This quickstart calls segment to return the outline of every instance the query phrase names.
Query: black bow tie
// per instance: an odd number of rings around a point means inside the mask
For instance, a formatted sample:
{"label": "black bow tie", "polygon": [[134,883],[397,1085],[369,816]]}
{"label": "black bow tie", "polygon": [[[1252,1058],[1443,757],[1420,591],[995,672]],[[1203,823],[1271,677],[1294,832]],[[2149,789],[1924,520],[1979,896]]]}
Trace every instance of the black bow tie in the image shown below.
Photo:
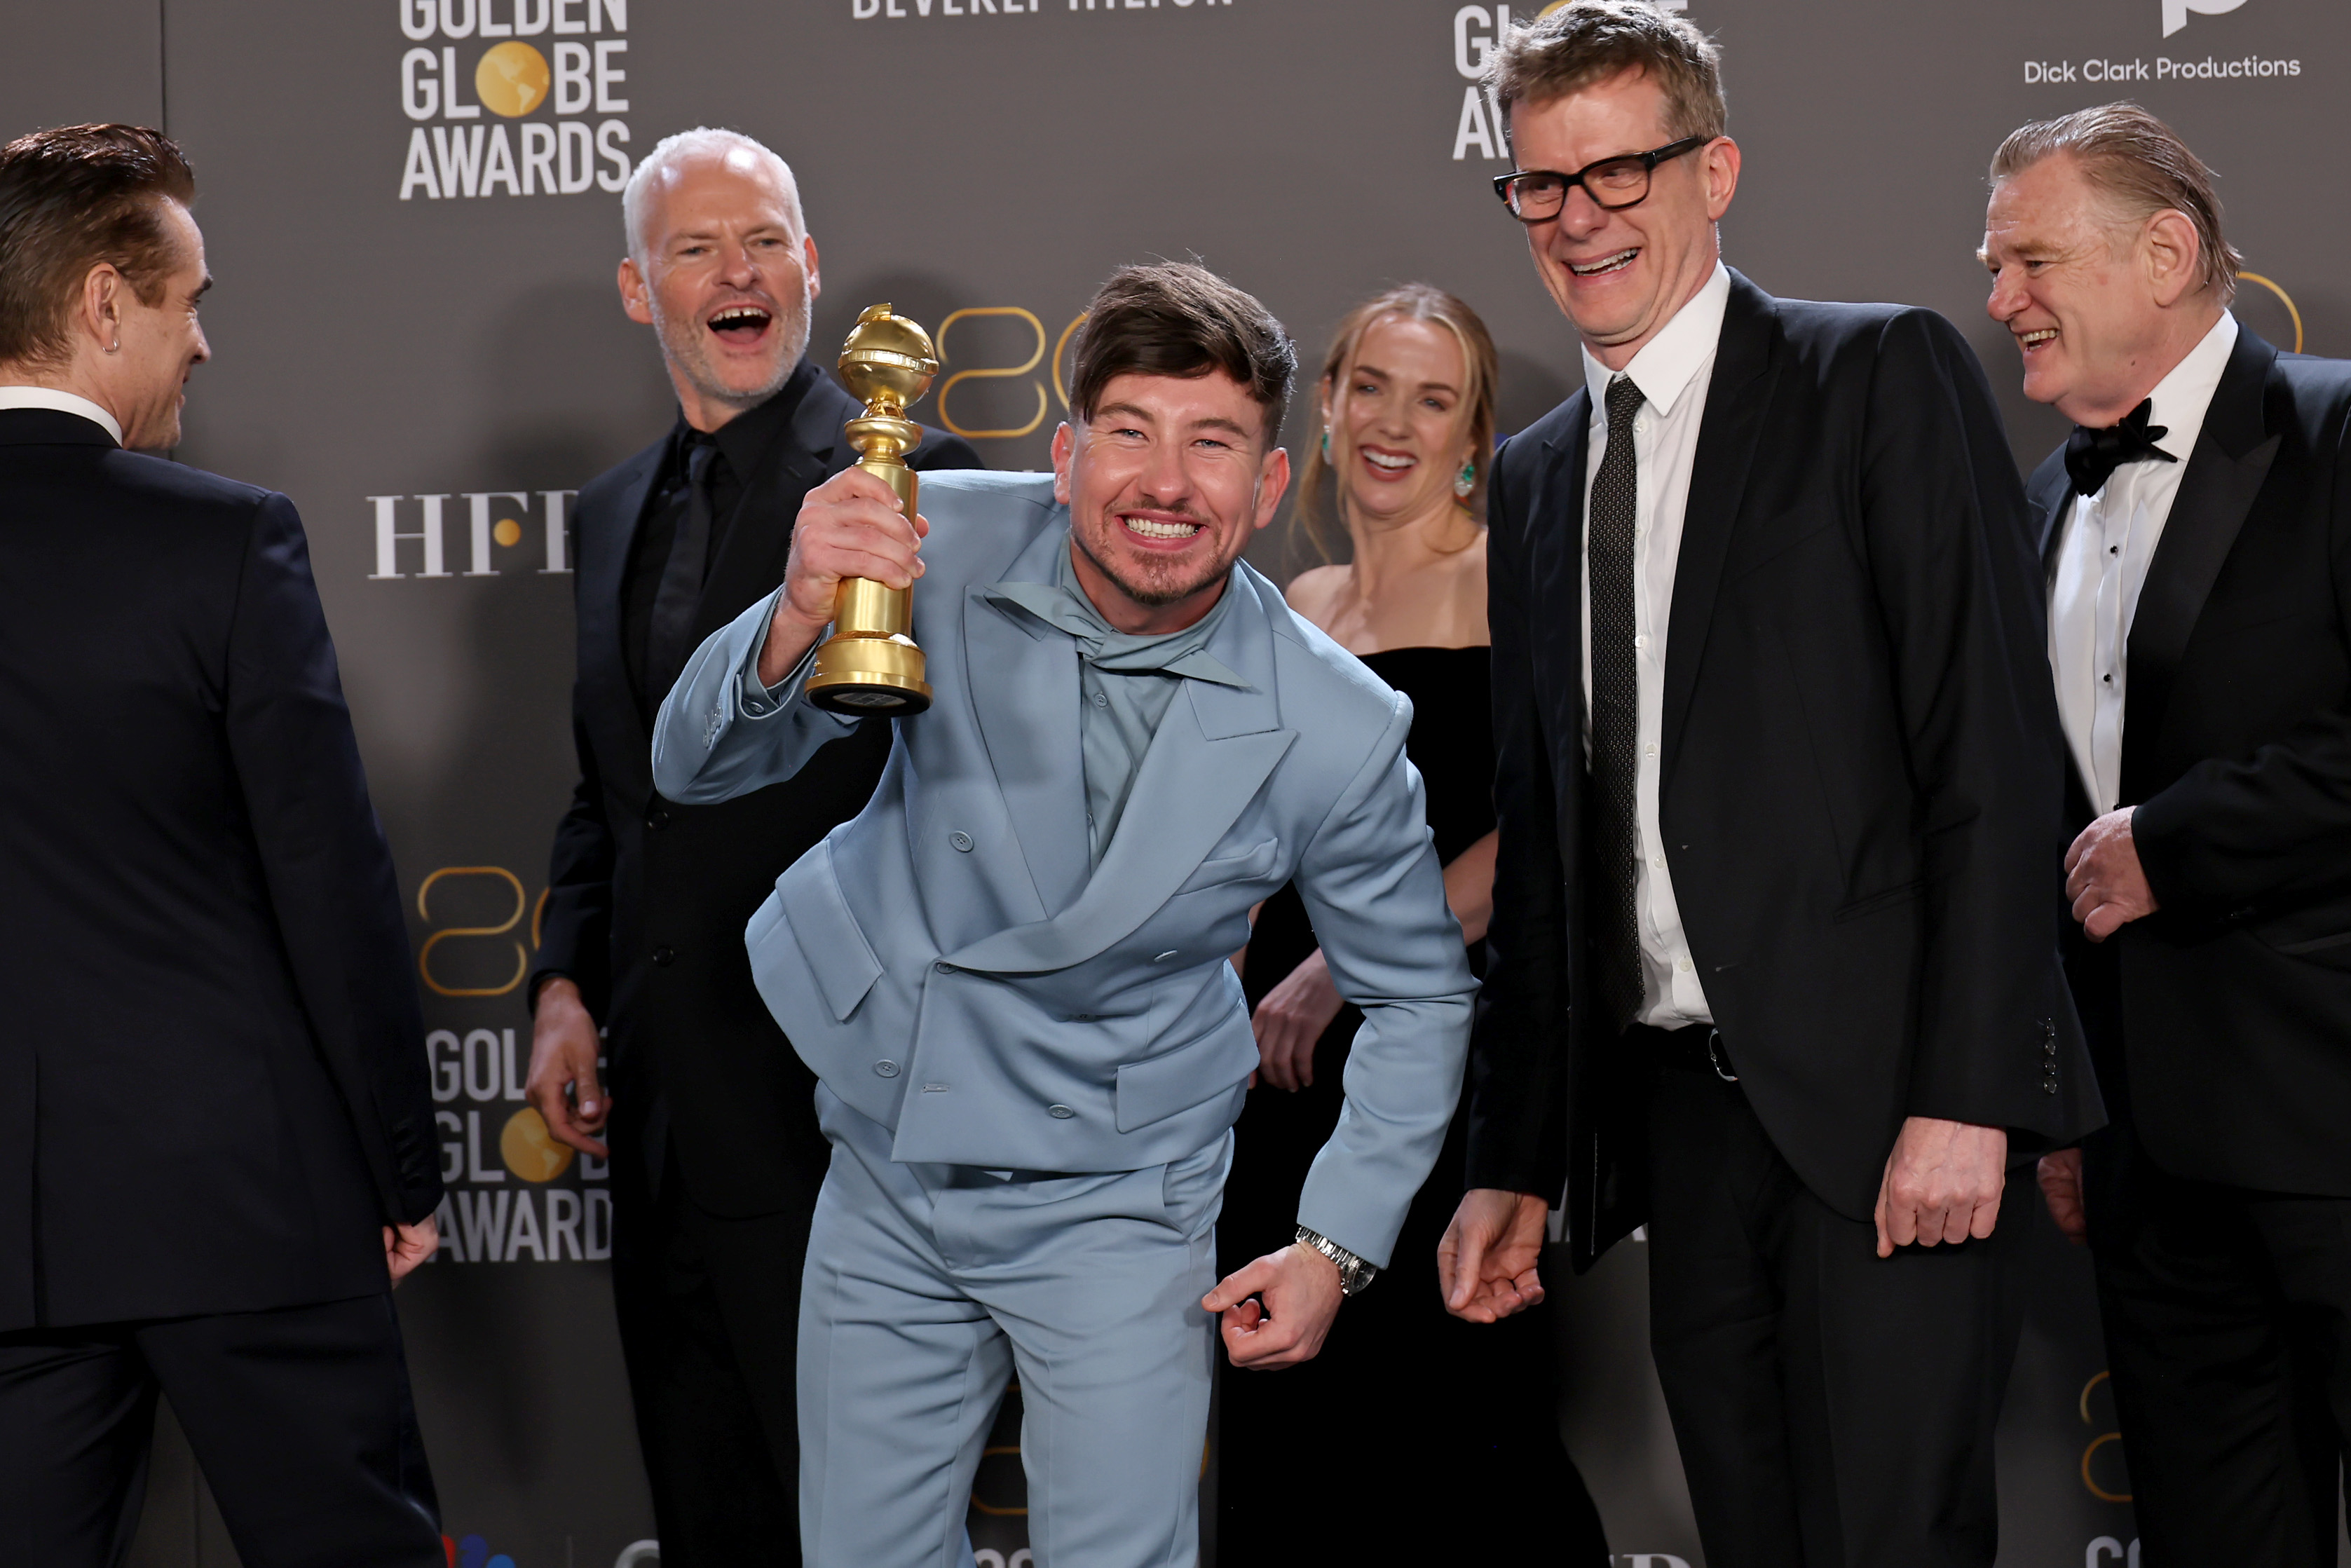
{"label": "black bow tie", "polygon": [[2086,497],[2102,489],[2116,468],[2130,462],[2151,458],[2168,463],[2179,459],[2155,444],[2168,434],[2168,427],[2150,427],[2151,398],[2143,402],[2117,425],[2098,429],[2076,425],[2065,445],[2064,461],[2074,492]]}

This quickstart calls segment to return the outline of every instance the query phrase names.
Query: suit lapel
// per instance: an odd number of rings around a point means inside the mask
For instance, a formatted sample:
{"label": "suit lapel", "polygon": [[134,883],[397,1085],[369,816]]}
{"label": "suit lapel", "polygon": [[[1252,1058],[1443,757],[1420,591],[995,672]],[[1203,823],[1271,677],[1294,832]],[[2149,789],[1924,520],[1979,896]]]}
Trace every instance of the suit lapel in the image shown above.
{"label": "suit lapel", "polygon": [[1583,739],[1587,723],[1583,673],[1587,637],[1583,589],[1583,517],[1592,408],[1588,389],[1580,389],[1565,402],[1563,418],[1573,435],[1544,444],[1551,459],[1537,493],[1529,498],[1525,557],[1532,581],[1525,587],[1526,603],[1561,607],[1557,618],[1530,626],[1531,634],[1547,645],[1532,661],[1539,680],[1545,670],[1555,671],[1568,688],[1560,707],[1566,716],[1554,738],[1554,775],[1563,793],[1583,774]]}
{"label": "suit lapel", "polygon": [[[1090,856],[1079,723],[1080,683],[1077,647],[1069,637],[987,597],[984,583],[967,589],[964,612],[966,665],[981,737],[1035,888],[1039,916],[1066,908],[1084,886]],[[1002,575],[1005,580],[1051,582],[1056,570],[1056,552],[1068,547],[1064,528],[1046,528]]]}
{"label": "suit lapel", "polygon": [[834,446],[841,442],[841,425],[851,414],[837,414],[838,403],[852,402],[820,372],[804,393],[788,425],[771,440],[745,481],[716,559],[710,565],[691,632],[695,646],[782,582],[798,510],[810,490],[835,471]]}
{"label": "suit lapel", "polygon": [[1661,778],[1670,779],[1705,646],[1712,609],[1770,400],[1776,323],[1772,299],[1734,270],[1692,470],[1669,617],[1662,721]]}
{"label": "suit lapel", "polygon": [[[1140,766],[1117,831],[1080,896],[1050,920],[1006,930],[948,956],[961,966],[993,972],[1044,972],[1084,962],[1135,931],[1190,876],[1248,806],[1297,737],[1280,725],[1273,676],[1273,635],[1266,596],[1280,597],[1268,582],[1243,568],[1229,591],[1238,596],[1207,649],[1249,684],[1238,689],[1190,679],[1171,704]],[[1045,701],[1071,716],[1064,756],[1075,756],[1078,692],[1073,653],[1065,693],[1057,688]],[[991,685],[1012,686],[991,674],[974,683],[975,696]],[[1082,832],[1074,834],[1081,866],[1085,852]],[[1073,821],[1084,822],[1081,797]],[[988,736],[992,757],[999,737]],[[997,720],[983,710],[983,726]]]}
{"label": "suit lapel", "polygon": [[619,773],[614,789],[625,799],[641,801],[651,795],[649,736],[630,682],[622,643],[622,590],[651,489],[670,442],[666,435],[615,469],[605,497],[584,497],[576,516],[581,537],[575,589],[578,618],[578,678],[591,695],[585,709],[610,729],[598,747],[601,764]]}
{"label": "suit lapel", "polygon": [[2057,550],[2062,541],[2064,522],[2067,516],[2073,497],[2070,477],[2064,466],[2062,445],[2033,475],[2028,486],[2028,501],[2032,508],[2037,550],[2045,576],[2053,573]]}
{"label": "suit lapel", "polygon": [[2267,431],[2262,403],[2278,351],[2241,327],[2181,481],[2138,599],[2127,642],[2128,677],[2122,772],[2126,798],[2137,799],[2133,781],[2146,777],[2180,662],[2202,608],[2269,471],[2282,438]]}

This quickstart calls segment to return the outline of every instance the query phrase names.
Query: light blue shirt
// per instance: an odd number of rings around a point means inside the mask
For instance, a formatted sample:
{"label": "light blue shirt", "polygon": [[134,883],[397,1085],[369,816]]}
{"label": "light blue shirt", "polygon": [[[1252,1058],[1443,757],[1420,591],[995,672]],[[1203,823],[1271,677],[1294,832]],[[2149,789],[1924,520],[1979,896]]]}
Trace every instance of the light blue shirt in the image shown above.
{"label": "light blue shirt", "polygon": [[1012,604],[1076,641],[1081,661],[1081,737],[1092,864],[1098,865],[1119,821],[1144,754],[1185,677],[1242,687],[1247,683],[1205,650],[1232,601],[1230,583],[1208,612],[1188,628],[1155,636],[1120,633],[1095,609],[1077,579],[1071,550],[1066,542],[1059,551],[1054,584],[999,580],[984,591],[990,598]]}

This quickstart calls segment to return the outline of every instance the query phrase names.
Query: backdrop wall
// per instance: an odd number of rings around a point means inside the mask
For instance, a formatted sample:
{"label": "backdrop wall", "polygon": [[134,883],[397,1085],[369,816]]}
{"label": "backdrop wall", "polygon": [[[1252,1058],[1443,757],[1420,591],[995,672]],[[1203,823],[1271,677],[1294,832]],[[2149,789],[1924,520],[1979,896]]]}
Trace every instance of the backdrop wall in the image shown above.
{"label": "backdrop wall", "polygon": [[[90,118],[162,122],[196,162],[215,288],[205,314],[217,358],[192,384],[183,460],[287,491],[302,507],[375,791],[410,899],[452,1197],[446,1252],[400,1294],[446,1521],[467,1568],[590,1568],[655,1562],[607,1301],[608,1200],[595,1164],[555,1159],[517,1116],[529,1030],[521,998],[552,829],[572,780],[568,504],[583,481],[661,433],[673,410],[650,336],[618,311],[619,183],[661,135],[700,122],[741,128],[794,162],[825,264],[813,345],[827,361],[860,308],[887,298],[939,334],[947,367],[923,415],[971,434],[993,466],[1039,466],[1060,413],[1066,334],[1100,277],[1124,260],[1197,255],[1264,298],[1313,354],[1350,303],[1393,280],[1427,278],[1481,310],[1504,352],[1503,429],[1524,425],[1573,386],[1577,354],[1486,180],[1509,165],[1475,76],[1496,28],[1537,8],[1405,0],[389,0],[326,7],[284,0],[11,0],[0,70],[0,134]],[[2283,347],[2351,349],[2346,208],[2325,179],[2326,104],[2351,88],[2351,16],[2335,0],[1690,1],[1687,13],[1722,42],[1747,175],[1723,234],[1728,259],[1778,294],[1924,302],[1963,324],[2002,392],[2021,461],[2037,461],[2064,426],[2016,395],[2013,349],[1981,312],[1982,169],[2002,133],[2022,120],[2128,95],[2166,115],[2221,172],[2231,235],[2251,259],[2240,315]],[[2003,1431],[2004,1565],[2126,1564],[2136,1553],[2085,1266],[2043,1224],[2031,1319]],[[1566,1427],[1625,1565],[1701,1563],[1644,1341],[1645,1260],[1630,1244],[1565,1293]],[[169,1433],[138,1561],[161,1566],[234,1561]],[[974,1527],[995,1568],[1022,1564],[1018,1464],[1001,1455],[984,1471]],[[1258,553],[1276,571],[1300,563],[1271,538]]]}

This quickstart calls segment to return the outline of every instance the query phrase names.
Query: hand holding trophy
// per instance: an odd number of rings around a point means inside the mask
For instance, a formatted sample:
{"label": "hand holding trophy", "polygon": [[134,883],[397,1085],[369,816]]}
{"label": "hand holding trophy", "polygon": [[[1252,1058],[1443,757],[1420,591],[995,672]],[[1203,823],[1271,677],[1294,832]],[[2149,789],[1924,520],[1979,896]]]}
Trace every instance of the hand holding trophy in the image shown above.
{"label": "hand holding trophy", "polygon": [[[895,589],[868,579],[844,578],[838,588],[832,634],[820,644],[805,687],[808,701],[827,710],[859,716],[909,716],[925,711],[932,700],[923,653],[911,638],[911,587]],[[921,442],[921,426],[904,417],[904,409],[925,393],[940,367],[932,340],[922,327],[882,303],[867,308],[852,329],[838,365],[844,384],[865,404],[865,413],[843,427],[863,469],[892,486],[910,520],[916,514],[917,477],[903,460]]]}

